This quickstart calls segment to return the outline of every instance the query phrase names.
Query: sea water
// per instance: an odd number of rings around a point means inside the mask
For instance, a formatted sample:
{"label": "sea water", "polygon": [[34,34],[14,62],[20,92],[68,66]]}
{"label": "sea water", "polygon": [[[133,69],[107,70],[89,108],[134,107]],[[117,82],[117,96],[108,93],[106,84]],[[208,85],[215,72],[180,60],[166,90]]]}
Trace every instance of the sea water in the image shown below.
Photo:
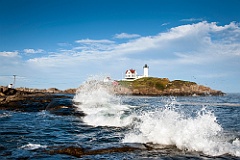
{"label": "sea water", "polygon": [[130,96],[118,96],[109,91],[109,84],[105,84],[98,80],[90,80],[85,82],[72,98],[77,110],[82,111],[87,115],[83,117],[69,116],[59,116],[51,114],[47,111],[37,112],[17,112],[0,110],[0,155],[1,159],[62,159],[76,158],[69,155],[63,155],[57,154],[51,155],[45,151],[64,146],[80,146],[87,149],[94,149],[114,147],[120,146],[124,144],[141,148],[141,150],[131,152],[115,153],[110,153],[95,155],[87,155],[80,158],[83,159],[183,159],[187,158],[200,159],[210,159],[214,158],[223,159],[240,159],[240,94],[226,94],[225,96],[189,97],[152,97]]}

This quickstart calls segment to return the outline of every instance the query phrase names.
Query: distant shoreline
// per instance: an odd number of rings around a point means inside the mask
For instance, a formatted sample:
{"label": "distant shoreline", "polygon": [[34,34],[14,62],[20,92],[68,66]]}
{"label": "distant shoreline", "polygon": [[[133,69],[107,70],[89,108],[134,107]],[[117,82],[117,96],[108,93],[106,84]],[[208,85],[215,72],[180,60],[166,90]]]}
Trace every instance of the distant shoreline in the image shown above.
{"label": "distant shoreline", "polygon": [[[118,81],[110,82],[104,83],[106,82],[101,82],[114,94],[119,95],[123,95],[146,96],[222,96],[226,94],[219,90],[214,90],[209,87],[203,86],[204,85],[199,85],[194,82],[179,80],[170,81],[168,78],[162,78],[149,77],[145,78],[141,78],[134,81]],[[28,94],[38,93],[59,94],[75,94],[78,89],[81,90],[81,86],[78,88],[72,88],[64,90],[60,90],[56,88],[43,89],[29,88],[22,87],[14,89],[10,89],[5,86],[1,86],[0,97],[2,96],[13,95],[17,93],[25,95]]]}

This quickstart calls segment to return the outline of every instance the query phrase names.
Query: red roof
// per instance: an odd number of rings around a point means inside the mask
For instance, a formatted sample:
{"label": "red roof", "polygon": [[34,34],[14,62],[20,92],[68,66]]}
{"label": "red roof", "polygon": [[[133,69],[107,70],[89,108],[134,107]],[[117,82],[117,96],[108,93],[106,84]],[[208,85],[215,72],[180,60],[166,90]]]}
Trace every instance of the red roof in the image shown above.
{"label": "red roof", "polygon": [[130,69],[126,71],[126,74],[129,70],[133,75],[136,71],[134,69]]}

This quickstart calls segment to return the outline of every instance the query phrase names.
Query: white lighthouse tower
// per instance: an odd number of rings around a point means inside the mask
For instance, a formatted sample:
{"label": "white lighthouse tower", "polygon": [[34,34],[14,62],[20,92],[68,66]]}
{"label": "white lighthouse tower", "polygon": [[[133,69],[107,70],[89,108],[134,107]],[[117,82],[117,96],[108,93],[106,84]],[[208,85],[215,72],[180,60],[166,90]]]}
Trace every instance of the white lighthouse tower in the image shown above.
{"label": "white lighthouse tower", "polygon": [[148,77],[149,75],[149,67],[146,63],[143,67],[144,70],[143,77]]}

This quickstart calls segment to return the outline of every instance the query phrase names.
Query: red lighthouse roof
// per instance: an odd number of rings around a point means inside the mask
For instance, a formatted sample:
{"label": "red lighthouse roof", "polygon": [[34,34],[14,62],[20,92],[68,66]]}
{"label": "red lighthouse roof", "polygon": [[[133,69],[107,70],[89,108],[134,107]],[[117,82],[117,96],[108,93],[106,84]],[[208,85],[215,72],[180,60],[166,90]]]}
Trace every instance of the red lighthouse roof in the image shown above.
{"label": "red lighthouse roof", "polygon": [[133,75],[136,71],[133,69],[129,69],[128,71],[127,69],[125,73],[127,73],[129,70]]}

